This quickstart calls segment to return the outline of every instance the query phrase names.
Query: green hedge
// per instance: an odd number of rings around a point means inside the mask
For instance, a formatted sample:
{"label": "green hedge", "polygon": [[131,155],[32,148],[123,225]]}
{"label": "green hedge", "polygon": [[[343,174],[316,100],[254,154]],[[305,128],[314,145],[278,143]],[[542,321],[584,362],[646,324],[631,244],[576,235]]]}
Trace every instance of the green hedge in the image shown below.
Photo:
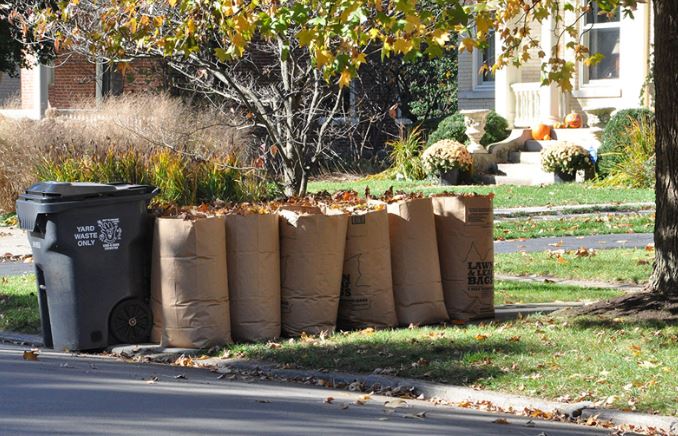
{"label": "green hedge", "polygon": [[627,109],[621,110],[614,115],[604,129],[601,141],[601,145],[598,150],[598,158],[597,163],[598,173],[601,178],[607,177],[612,169],[623,159],[623,151],[628,141],[628,131],[634,121],[639,121],[654,124],[654,114],[651,110],[644,108],[638,108],[634,109]]}
{"label": "green hedge", "polygon": [[[452,139],[465,144],[469,140],[465,133],[464,117],[459,113],[455,113],[441,121],[434,132],[429,135],[427,143],[429,145],[444,139]],[[486,131],[480,142],[485,146],[502,140],[508,137],[510,133],[507,120],[494,111],[490,111],[487,118]]]}

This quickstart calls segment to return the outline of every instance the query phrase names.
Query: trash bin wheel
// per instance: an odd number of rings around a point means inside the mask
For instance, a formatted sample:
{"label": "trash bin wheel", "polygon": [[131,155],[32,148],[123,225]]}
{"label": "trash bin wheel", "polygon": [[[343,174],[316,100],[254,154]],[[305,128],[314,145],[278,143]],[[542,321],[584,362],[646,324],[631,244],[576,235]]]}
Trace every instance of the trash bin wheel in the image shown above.
{"label": "trash bin wheel", "polygon": [[109,329],[114,339],[120,343],[129,344],[148,342],[152,328],[152,315],[150,309],[147,304],[140,300],[136,299],[127,299],[117,304],[110,314]]}

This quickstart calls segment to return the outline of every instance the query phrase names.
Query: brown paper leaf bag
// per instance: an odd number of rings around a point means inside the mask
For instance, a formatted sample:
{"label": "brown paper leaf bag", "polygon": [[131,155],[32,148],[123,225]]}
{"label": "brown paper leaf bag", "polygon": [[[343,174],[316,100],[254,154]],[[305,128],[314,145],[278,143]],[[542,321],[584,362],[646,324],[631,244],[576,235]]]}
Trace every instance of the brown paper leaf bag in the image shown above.
{"label": "brown paper leaf bag", "polygon": [[343,269],[341,295],[339,309],[338,326],[343,329],[384,328],[397,325],[392,282],[388,215],[385,209],[358,212],[349,218]]}
{"label": "brown paper leaf bag", "polygon": [[465,320],[494,317],[494,277],[493,208],[492,196],[475,195],[471,196],[448,196],[432,197],[438,238],[438,246],[446,308],[451,319]]}
{"label": "brown paper leaf bag", "polygon": [[224,217],[213,217],[189,220],[173,218],[158,218],[155,223],[151,286],[151,303],[154,316],[154,334],[161,336],[161,345],[175,347],[206,348],[231,342],[227,271],[226,244]]}
{"label": "brown paper leaf bag", "polygon": [[407,199],[388,204],[387,208],[389,219],[393,284],[398,321],[401,325],[438,323],[448,319],[444,301],[436,239],[436,232],[431,199],[426,197],[418,199]]}
{"label": "brown paper leaf bag", "polygon": [[280,280],[279,219],[278,214],[231,215],[225,215],[227,236],[228,274],[232,336],[237,341],[257,341],[277,338],[281,333],[281,320],[280,303],[281,299]]}
{"label": "brown paper leaf bag", "polygon": [[310,334],[330,333],[335,329],[339,302],[344,251],[348,216],[342,213],[336,214],[330,210],[325,213],[318,207],[286,206],[279,210],[280,218],[281,288],[282,332],[289,336],[299,336],[304,332]]}

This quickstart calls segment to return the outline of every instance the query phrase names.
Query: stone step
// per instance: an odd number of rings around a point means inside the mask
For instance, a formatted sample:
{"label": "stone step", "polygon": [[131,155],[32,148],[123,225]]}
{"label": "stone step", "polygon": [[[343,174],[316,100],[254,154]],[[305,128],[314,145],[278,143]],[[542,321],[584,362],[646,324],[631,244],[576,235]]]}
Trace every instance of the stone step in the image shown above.
{"label": "stone step", "polygon": [[553,137],[554,139],[572,142],[577,143],[578,140],[595,140],[596,136],[600,131],[600,129],[590,128],[581,128],[577,129],[552,129]]}
{"label": "stone step", "polygon": [[530,152],[538,152],[546,148],[554,146],[562,143],[562,141],[554,140],[538,140],[530,139],[524,142],[524,150]]}
{"label": "stone step", "polygon": [[510,180],[517,184],[531,185],[550,184],[557,182],[553,173],[547,173],[543,171],[540,164],[528,163],[505,163],[503,164],[498,164],[498,169],[500,173],[500,180],[502,175],[507,178],[502,181]]}
{"label": "stone step", "polygon": [[525,163],[536,164],[541,165],[541,152],[523,152],[519,151],[517,152],[510,152],[507,160],[511,163]]}

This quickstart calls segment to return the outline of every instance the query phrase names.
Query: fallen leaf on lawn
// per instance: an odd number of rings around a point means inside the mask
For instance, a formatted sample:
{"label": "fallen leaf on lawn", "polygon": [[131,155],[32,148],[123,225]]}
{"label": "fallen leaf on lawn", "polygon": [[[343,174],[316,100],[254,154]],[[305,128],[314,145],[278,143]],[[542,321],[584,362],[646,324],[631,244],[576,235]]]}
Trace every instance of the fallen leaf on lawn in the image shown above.
{"label": "fallen leaf on lawn", "polygon": [[328,404],[332,404],[334,400],[334,398],[330,396],[326,398],[325,397],[324,403]]}
{"label": "fallen leaf on lawn", "polygon": [[371,335],[375,333],[375,329],[371,327],[369,327],[364,329],[359,332],[362,335]]}
{"label": "fallen leaf on lawn", "polygon": [[474,338],[479,341],[483,341],[487,339],[488,337],[488,335],[482,334],[477,334],[479,335],[475,335]]}
{"label": "fallen leaf on lawn", "polygon": [[638,364],[638,365],[643,368],[653,368],[657,367],[657,364],[654,363],[649,361],[643,361]]}
{"label": "fallen leaf on lawn", "polygon": [[509,424],[509,421],[505,418],[499,418],[492,421],[492,422],[496,424]]}
{"label": "fallen leaf on lawn", "polygon": [[37,361],[38,359],[38,353],[34,350],[27,350],[23,352],[23,359],[29,361]]}
{"label": "fallen leaf on lawn", "polygon": [[649,264],[649,261],[644,259],[639,259],[637,262],[638,265],[645,265]]}
{"label": "fallen leaf on lawn", "polygon": [[512,342],[516,342],[520,341],[521,337],[519,336],[513,336],[509,338],[509,341]]}
{"label": "fallen leaf on lawn", "polygon": [[401,407],[408,407],[408,403],[404,400],[400,399],[392,399],[394,400],[389,400],[384,403],[384,407],[389,408],[393,408],[393,409]]}

